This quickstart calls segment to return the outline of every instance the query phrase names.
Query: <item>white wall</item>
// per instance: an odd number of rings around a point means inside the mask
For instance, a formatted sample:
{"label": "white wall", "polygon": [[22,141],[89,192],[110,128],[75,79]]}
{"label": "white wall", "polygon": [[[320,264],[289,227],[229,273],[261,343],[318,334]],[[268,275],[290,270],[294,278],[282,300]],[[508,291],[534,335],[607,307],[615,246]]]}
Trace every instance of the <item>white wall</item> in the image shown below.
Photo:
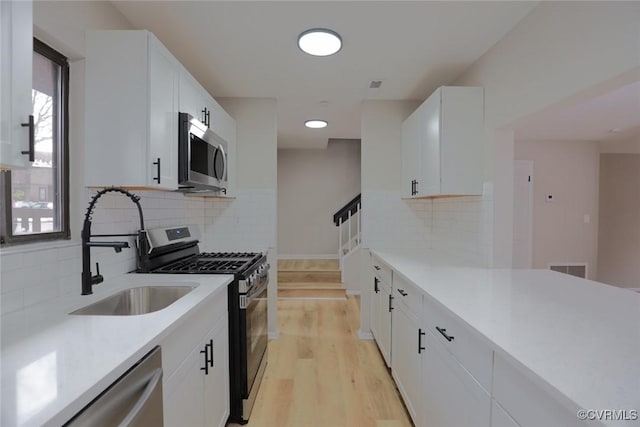
{"label": "white wall", "polygon": [[619,141],[606,141],[600,142],[600,153],[623,153],[640,154],[640,133],[627,139]]}
{"label": "white wall", "polygon": [[269,276],[268,298],[269,336],[274,339],[278,336],[277,313],[277,137],[277,105],[275,99],[259,98],[218,98],[218,102],[236,121],[236,169],[236,199],[205,199],[205,235],[202,247],[206,250],[268,251],[268,261],[272,267]]}
{"label": "white wall", "polygon": [[[595,279],[596,275],[598,215],[598,168],[599,146],[597,142],[589,141],[517,141],[515,145],[515,160],[533,160],[533,268],[546,268],[552,263],[576,262],[588,264],[588,278]],[[553,195],[553,202],[546,202],[546,195]],[[585,223],[585,214],[589,217],[589,223]]]}
{"label": "white wall", "polygon": [[[84,113],[84,33],[85,29],[127,29],[131,26],[109,2],[34,2],[35,35],[70,58],[70,189],[71,241],[24,245],[2,249],[0,253],[0,279],[1,313],[3,317],[69,293],[79,293],[81,264],[79,239],[83,213],[93,192],[85,188],[82,174],[85,138]],[[276,105],[273,99],[226,99],[222,106],[237,120],[237,173],[229,178],[236,180],[237,198],[230,200],[185,196],[179,193],[156,191],[134,191],[141,196],[146,228],[169,226],[181,224],[193,225],[201,233],[203,249],[238,250],[269,250],[269,261],[275,266],[277,160],[276,155]],[[128,233],[138,230],[137,210],[127,198],[120,195],[106,195],[99,201],[95,211],[93,231],[99,233]],[[135,251],[126,248],[119,255],[110,249],[93,248],[92,261],[99,261],[106,280],[96,289],[102,292],[108,291],[111,278],[135,269]],[[270,290],[270,335],[276,334],[275,299],[271,297],[277,285],[274,273]]]}
{"label": "white wall", "polygon": [[640,288],[640,154],[618,153],[608,153],[600,155],[600,212],[598,242],[598,281],[623,287]]}
{"label": "white wall", "polygon": [[[486,132],[490,137],[485,152],[485,180],[500,179],[495,183],[494,212],[499,215],[513,206],[513,189],[507,183],[513,181],[513,160],[501,156],[501,152],[513,150],[503,131],[530,115],[558,105],[570,105],[582,99],[614,89],[636,80],[640,69],[640,56],[638,52],[640,33],[640,2],[541,2],[538,6],[515,27],[451,84],[484,86],[485,90],[485,108]],[[496,221],[493,235],[492,264],[498,266],[510,266],[513,238],[512,221]]]}
{"label": "white wall", "polygon": [[278,246],[281,256],[327,255],[335,257],[337,253],[338,236],[337,229],[333,222],[333,214],[361,192],[360,140],[330,140],[326,149],[319,150],[286,149],[278,150]]}

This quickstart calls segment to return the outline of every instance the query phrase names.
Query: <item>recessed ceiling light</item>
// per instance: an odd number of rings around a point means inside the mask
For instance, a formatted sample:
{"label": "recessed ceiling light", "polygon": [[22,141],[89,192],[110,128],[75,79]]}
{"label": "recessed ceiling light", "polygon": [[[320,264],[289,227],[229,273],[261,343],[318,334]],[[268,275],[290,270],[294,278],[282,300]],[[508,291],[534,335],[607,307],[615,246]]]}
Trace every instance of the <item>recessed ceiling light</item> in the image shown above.
{"label": "recessed ceiling light", "polygon": [[342,43],[340,35],[332,30],[320,28],[314,28],[301,33],[298,38],[298,45],[302,51],[314,56],[327,56],[335,54],[341,49]]}
{"label": "recessed ceiling light", "polygon": [[309,128],[316,129],[325,128],[328,124],[328,122],[324,120],[314,119],[310,120],[305,121],[305,126]]}

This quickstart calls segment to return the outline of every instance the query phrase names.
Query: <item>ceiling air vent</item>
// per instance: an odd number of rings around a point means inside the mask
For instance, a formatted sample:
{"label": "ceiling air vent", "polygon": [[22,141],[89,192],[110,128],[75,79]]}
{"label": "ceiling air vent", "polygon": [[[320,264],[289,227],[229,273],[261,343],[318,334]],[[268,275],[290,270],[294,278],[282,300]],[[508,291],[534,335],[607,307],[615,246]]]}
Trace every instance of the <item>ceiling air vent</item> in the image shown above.
{"label": "ceiling air vent", "polygon": [[550,264],[548,269],[555,271],[571,275],[582,278],[586,278],[587,274],[587,263],[559,263],[557,264]]}

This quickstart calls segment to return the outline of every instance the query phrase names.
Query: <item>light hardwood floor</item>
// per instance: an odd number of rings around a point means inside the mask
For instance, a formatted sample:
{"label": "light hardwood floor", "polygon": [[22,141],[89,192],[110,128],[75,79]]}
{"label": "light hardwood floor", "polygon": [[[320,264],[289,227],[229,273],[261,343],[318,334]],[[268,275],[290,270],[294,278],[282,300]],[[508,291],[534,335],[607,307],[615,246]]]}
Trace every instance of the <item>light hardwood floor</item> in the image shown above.
{"label": "light hardwood floor", "polygon": [[357,297],[350,296],[344,301],[305,300],[299,301],[284,300],[278,301],[278,311],[280,338],[269,343],[268,364],[248,426],[253,427],[395,427],[412,425],[396,388],[373,341],[364,341],[357,338],[359,323],[359,302]]}

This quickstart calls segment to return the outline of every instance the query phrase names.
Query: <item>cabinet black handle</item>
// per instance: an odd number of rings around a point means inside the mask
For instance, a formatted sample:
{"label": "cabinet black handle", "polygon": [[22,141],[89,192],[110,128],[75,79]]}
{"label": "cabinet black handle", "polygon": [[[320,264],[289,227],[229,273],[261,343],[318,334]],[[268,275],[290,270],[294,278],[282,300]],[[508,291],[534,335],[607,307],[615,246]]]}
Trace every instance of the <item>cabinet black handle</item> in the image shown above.
{"label": "cabinet black handle", "polygon": [[157,166],[157,177],[154,177],[153,180],[157,181],[158,184],[162,183],[161,182],[161,159],[158,157],[156,162],[152,162],[154,163],[152,164]]}
{"label": "cabinet black handle", "polygon": [[34,116],[29,114],[29,118],[27,123],[21,123],[21,127],[28,127],[29,129],[28,146],[28,150],[22,151],[21,150],[21,154],[28,155],[29,162],[34,162],[35,158],[35,133]]}
{"label": "cabinet black handle", "polygon": [[446,333],[446,328],[441,328],[437,326],[436,325],[436,330],[446,339],[450,342],[454,340],[454,336],[451,336]]}
{"label": "cabinet black handle", "polygon": [[210,364],[209,357],[209,352],[208,347],[209,349],[210,344],[206,344],[204,349],[200,351],[201,354],[205,354],[205,362],[204,367],[199,368],[205,371],[205,375],[208,375],[209,371]]}
{"label": "cabinet black handle", "polygon": [[397,290],[403,297],[408,295],[409,294],[402,289],[397,289]]}
{"label": "cabinet black handle", "polygon": [[210,110],[206,109],[208,108],[206,107],[202,110],[201,110],[203,114],[203,119],[202,121],[205,126],[210,127]]}
{"label": "cabinet black handle", "polygon": [[418,354],[421,354],[422,351],[426,350],[426,348],[422,346],[422,336],[426,335],[425,334],[425,332],[423,332],[421,328],[419,328],[418,333]]}
{"label": "cabinet black handle", "polygon": [[379,279],[376,277],[374,277],[374,289],[375,293],[379,293],[379,286],[378,288]]}
{"label": "cabinet black handle", "polygon": [[390,312],[395,308],[392,305],[392,301],[394,298],[390,293],[389,298],[389,312]]}
{"label": "cabinet black handle", "polygon": [[378,272],[381,268],[381,267],[377,265],[374,265],[374,267]]}
{"label": "cabinet black handle", "polygon": [[210,354],[210,360],[209,358],[210,367],[214,368],[214,360],[213,343],[213,339],[210,339],[209,344],[206,344],[209,346]]}
{"label": "cabinet black handle", "polygon": [[411,182],[411,194],[412,196],[416,194],[415,189],[415,182],[417,181],[413,180]]}

